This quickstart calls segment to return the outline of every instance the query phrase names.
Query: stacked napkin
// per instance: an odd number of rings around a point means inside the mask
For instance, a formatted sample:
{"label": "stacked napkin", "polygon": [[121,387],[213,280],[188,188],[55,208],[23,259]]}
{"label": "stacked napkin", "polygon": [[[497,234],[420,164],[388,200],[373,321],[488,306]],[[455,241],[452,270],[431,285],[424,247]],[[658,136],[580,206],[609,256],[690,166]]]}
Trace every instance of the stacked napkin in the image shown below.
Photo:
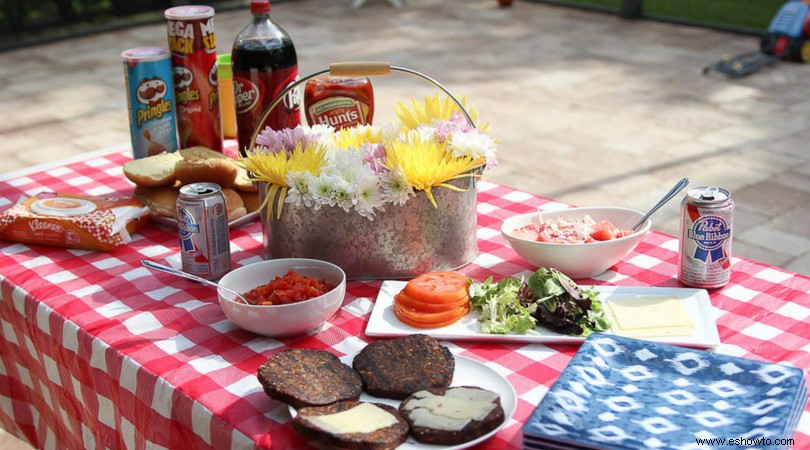
{"label": "stacked napkin", "polygon": [[[802,371],[798,368],[612,335],[596,333],[590,335],[523,427],[524,449],[660,449],[725,447],[733,438],[740,447],[787,448],[785,440],[792,438],[807,400],[807,391]],[[727,439],[722,444],[711,439]]]}

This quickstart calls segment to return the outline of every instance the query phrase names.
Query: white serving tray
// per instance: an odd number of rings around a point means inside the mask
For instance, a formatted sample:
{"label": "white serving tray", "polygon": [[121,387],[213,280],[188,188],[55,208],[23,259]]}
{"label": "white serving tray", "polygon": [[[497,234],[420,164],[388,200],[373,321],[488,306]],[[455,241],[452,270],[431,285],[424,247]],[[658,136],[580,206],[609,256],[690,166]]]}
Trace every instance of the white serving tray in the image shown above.
{"label": "white serving tray", "polygon": [[[555,344],[578,344],[584,342],[585,337],[565,335],[540,327],[526,334],[510,334],[502,335],[481,333],[477,312],[472,312],[457,322],[444,327],[428,329],[415,328],[398,321],[392,310],[393,297],[403,289],[407,282],[386,280],[382,284],[366,328],[366,334],[370,336],[385,337],[405,336],[416,333],[427,334],[437,339],[454,340],[498,341]],[[707,291],[702,289],[645,287],[630,287],[596,286],[595,288],[600,294],[599,298],[604,302],[617,301],[626,301],[635,297],[674,297],[680,299],[692,319],[694,325],[691,335],[677,336],[650,336],[642,339],[681,346],[697,348],[712,348],[721,344]]]}

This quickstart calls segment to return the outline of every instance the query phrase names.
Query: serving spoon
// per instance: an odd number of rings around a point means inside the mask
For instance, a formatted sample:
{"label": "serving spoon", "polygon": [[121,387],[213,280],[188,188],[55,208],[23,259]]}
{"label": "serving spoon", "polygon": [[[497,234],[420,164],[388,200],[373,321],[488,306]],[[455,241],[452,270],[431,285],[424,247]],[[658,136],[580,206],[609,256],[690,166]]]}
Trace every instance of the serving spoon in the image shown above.
{"label": "serving spoon", "polygon": [[676,195],[689,184],[689,178],[683,178],[665,195],[630,229],[635,232],[651,215],[659,209]]}
{"label": "serving spoon", "polygon": [[170,274],[195,281],[224,290],[235,295],[237,302],[252,305],[244,296],[244,295],[232,289],[212,281],[197,276],[172,267],[160,264],[149,260],[143,259],[141,261],[142,265],[150,269]]}

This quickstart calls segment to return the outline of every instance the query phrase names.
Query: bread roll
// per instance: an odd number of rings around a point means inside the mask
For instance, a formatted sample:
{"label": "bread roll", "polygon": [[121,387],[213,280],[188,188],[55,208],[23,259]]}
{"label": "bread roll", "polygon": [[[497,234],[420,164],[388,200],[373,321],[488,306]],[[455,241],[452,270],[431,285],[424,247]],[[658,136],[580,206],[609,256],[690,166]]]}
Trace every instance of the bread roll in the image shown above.
{"label": "bread roll", "polygon": [[[138,186],[134,191],[133,197],[137,198],[149,207],[152,215],[172,218],[176,218],[177,214],[176,209],[176,204],[179,193],[179,187],[170,187],[148,188]],[[235,190],[225,187],[222,191],[225,198],[228,221],[231,221],[247,214],[247,210],[241,197]]]}
{"label": "bread roll", "polygon": [[247,210],[241,197],[235,190],[228,188],[223,188],[222,191],[225,197],[227,213],[229,222],[234,220],[247,214]]}
{"label": "bread roll", "polygon": [[234,188],[242,192],[257,192],[258,188],[257,184],[251,181],[248,176],[248,172],[244,169],[237,166],[238,171],[237,176],[234,182]]}
{"label": "bread roll", "polygon": [[174,165],[174,175],[183,185],[198,182],[211,182],[219,184],[222,188],[234,186],[233,185],[237,175],[237,167],[231,158],[221,153],[199,146],[178,150],[181,157]]}
{"label": "bread roll", "polygon": [[183,158],[178,152],[172,152],[136,159],[129,161],[123,165],[123,171],[126,177],[138,186],[151,187],[171,186],[176,182],[175,171],[175,163]]}
{"label": "bread roll", "polygon": [[238,191],[241,197],[246,209],[248,213],[258,210],[261,205],[261,200],[258,191],[254,192],[246,192]]}
{"label": "bread roll", "polygon": [[133,197],[137,198],[149,207],[152,215],[174,218],[176,217],[176,202],[179,195],[179,187],[156,187],[152,188],[148,187],[139,186],[134,190]]}

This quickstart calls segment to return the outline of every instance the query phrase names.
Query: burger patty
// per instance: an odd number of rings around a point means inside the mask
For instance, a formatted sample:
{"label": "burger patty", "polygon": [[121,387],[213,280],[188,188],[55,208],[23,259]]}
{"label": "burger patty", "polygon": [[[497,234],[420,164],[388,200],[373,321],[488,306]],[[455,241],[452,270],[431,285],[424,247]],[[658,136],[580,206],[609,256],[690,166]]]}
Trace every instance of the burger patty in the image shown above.
{"label": "burger patty", "polygon": [[[367,403],[356,401],[343,401],[324,406],[301,408],[292,423],[293,427],[300,433],[310,438],[315,439],[332,447],[347,449],[380,450],[394,449],[404,442],[408,438],[409,430],[408,425],[395,407],[379,403]],[[367,415],[358,415],[347,425],[348,421],[328,422],[335,428],[331,428],[318,420],[328,416],[346,412],[361,405],[368,407],[373,405],[371,418]],[[358,429],[340,430],[344,426],[354,426]],[[382,417],[382,422],[376,422]]]}
{"label": "burger patty", "polygon": [[258,378],[265,392],[269,397],[286,403],[296,408],[307,406],[320,406],[344,400],[357,400],[362,390],[362,381],[359,375],[349,366],[341,362],[337,356],[324,350],[308,349],[286,349],[277,353],[258,368]]}
{"label": "burger patty", "polygon": [[413,436],[419,442],[437,445],[458,445],[473,440],[486,434],[500,426],[505,421],[505,414],[500,402],[500,397],[497,393],[476,387],[464,386],[445,389],[433,389],[416,392],[404,400],[399,407],[399,412],[409,425]]}
{"label": "burger patty", "polygon": [[415,392],[426,389],[440,389],[448,387],[452,382],[455,364],[453,355],[435,339],[426,335],[417,334],[395,339],[373,342],[358,353],[353,360],[353,367],[362,379],[364,390],[369,394],[374,396],[395,399],[403,399]]}

